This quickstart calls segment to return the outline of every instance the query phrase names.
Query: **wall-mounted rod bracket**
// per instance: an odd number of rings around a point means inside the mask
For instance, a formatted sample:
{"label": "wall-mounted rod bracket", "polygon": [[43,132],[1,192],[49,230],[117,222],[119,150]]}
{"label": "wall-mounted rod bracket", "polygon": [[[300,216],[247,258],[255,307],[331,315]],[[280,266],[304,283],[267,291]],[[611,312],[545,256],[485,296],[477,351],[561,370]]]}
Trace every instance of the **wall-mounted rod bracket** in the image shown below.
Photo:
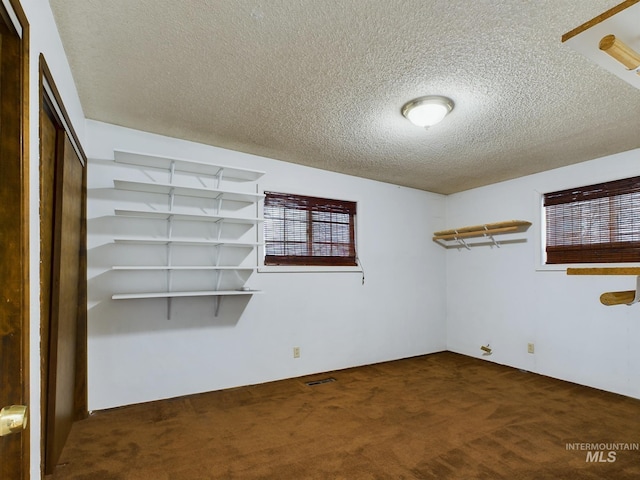
{"label": "wall-mounted rod bracket", "polygon": [[500,248],[500,244],[495,240],[494,236],[490,233],[488,228],[487,225],[484,225],[484,227],[485,231],[484,236],[490,239],[497,248]]}
{"label": "wall-mounted rod bracket", "polygon": [[456,229],[455,233],[456,237],[455,235],[453,238],[459,245],[460,246],[464,246],[466,249],[471,250],[470,246],[468,245],[462,237],[458,236],[458,232]]}

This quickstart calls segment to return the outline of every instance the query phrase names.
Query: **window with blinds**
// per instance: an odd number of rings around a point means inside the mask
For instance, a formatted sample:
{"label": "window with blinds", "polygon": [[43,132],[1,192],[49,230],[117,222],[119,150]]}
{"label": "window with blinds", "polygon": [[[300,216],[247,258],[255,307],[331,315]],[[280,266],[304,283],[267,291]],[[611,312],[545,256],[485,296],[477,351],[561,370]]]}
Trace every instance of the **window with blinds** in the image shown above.
{"label": "window with blinds", "polygon": [[544,205],[546,220],[546,264],[598,263],[640,262],[640,176],[544,194]]}
{"label": "window with blinds", "polygon": [[355,229],[356,203],[345,201],[272,192],[265,192],[264,215],[265,265],[356,266]]}

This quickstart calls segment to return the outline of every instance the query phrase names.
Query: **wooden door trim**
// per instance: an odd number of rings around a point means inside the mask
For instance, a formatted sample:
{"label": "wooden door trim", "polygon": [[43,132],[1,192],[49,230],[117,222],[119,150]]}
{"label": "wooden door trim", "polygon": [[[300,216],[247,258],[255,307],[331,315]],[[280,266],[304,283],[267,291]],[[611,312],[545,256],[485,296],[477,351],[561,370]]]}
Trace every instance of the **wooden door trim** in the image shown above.
{"label": "wooden door trim", "polygon": [[[40,102],[47,101],[50,109],[61,126],[67,133],[75,151],[84,167],[86,168],[87,158],[63,102],[45,58],[44,54],[41,53],[39,57],[40,77]],[[41,102],[40,109],[44,108]]]}
{"label": "wooden door trim", "polygon": [[24,35],[25,31],[28,27],[28,22],[22,8],[19,0],[2,0],[2,8],[0,8],[0,14],[3,18],[6,24],[12,27],[16,35],[24,39]]}
{"label": "wooden door trim", "polygon": [[[19,72],[19,95],[21,107],[19,111],[19,122],[20,137],[19,141],[20,171],[18,180],[19,188],[20,217],[19,234],[20,264],[22,286],[20,302],[21,348],[20,362],[21,366],[21,395],[24,403],[29,406],[30,400],[30,289],[29,283],[30,275],[29,241],[30,229],[29,163],[30,157],[29,144],[29,23],[19,0],[3,0],[0,9],[4,22],[19,40],[20,59]],[[21,434],[21,480],[26,480],[30,478],[30,421],[27,427]],[[28,418],[32,417],[29,408]]]}

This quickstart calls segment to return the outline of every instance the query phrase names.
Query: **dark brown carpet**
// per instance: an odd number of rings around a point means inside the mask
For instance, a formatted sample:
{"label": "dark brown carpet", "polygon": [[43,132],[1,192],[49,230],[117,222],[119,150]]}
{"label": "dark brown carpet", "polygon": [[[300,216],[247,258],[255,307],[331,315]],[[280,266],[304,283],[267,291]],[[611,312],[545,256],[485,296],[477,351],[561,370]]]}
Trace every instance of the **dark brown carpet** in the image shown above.
{"label": "dark brown carpet", "polygon": [[[606,448],[602,457],[587,450],[569,450],[566,444],[618,443],[632,447],[640,442],[640,401],[448,352],[312,376],[103,411],[75,424],[52,480],[91,479],[197,480],[202,479],[515,479],[640,479],[640,450],[617,450],[613,458]],[[310,387],[303,382],[332,376],[338,381]]]}

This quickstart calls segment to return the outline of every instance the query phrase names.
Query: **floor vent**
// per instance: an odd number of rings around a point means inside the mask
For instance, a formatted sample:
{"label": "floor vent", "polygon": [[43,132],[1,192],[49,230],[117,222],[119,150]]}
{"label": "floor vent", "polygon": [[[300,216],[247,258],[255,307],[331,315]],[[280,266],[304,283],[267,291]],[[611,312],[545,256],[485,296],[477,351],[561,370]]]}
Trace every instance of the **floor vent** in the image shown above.
{"label": "floor vent", "polygon": [[335,382],[336,380],[335,378],[331,377],[324,379],[306,382],[306,385],[309,386],[314,386],[327,383]]}

